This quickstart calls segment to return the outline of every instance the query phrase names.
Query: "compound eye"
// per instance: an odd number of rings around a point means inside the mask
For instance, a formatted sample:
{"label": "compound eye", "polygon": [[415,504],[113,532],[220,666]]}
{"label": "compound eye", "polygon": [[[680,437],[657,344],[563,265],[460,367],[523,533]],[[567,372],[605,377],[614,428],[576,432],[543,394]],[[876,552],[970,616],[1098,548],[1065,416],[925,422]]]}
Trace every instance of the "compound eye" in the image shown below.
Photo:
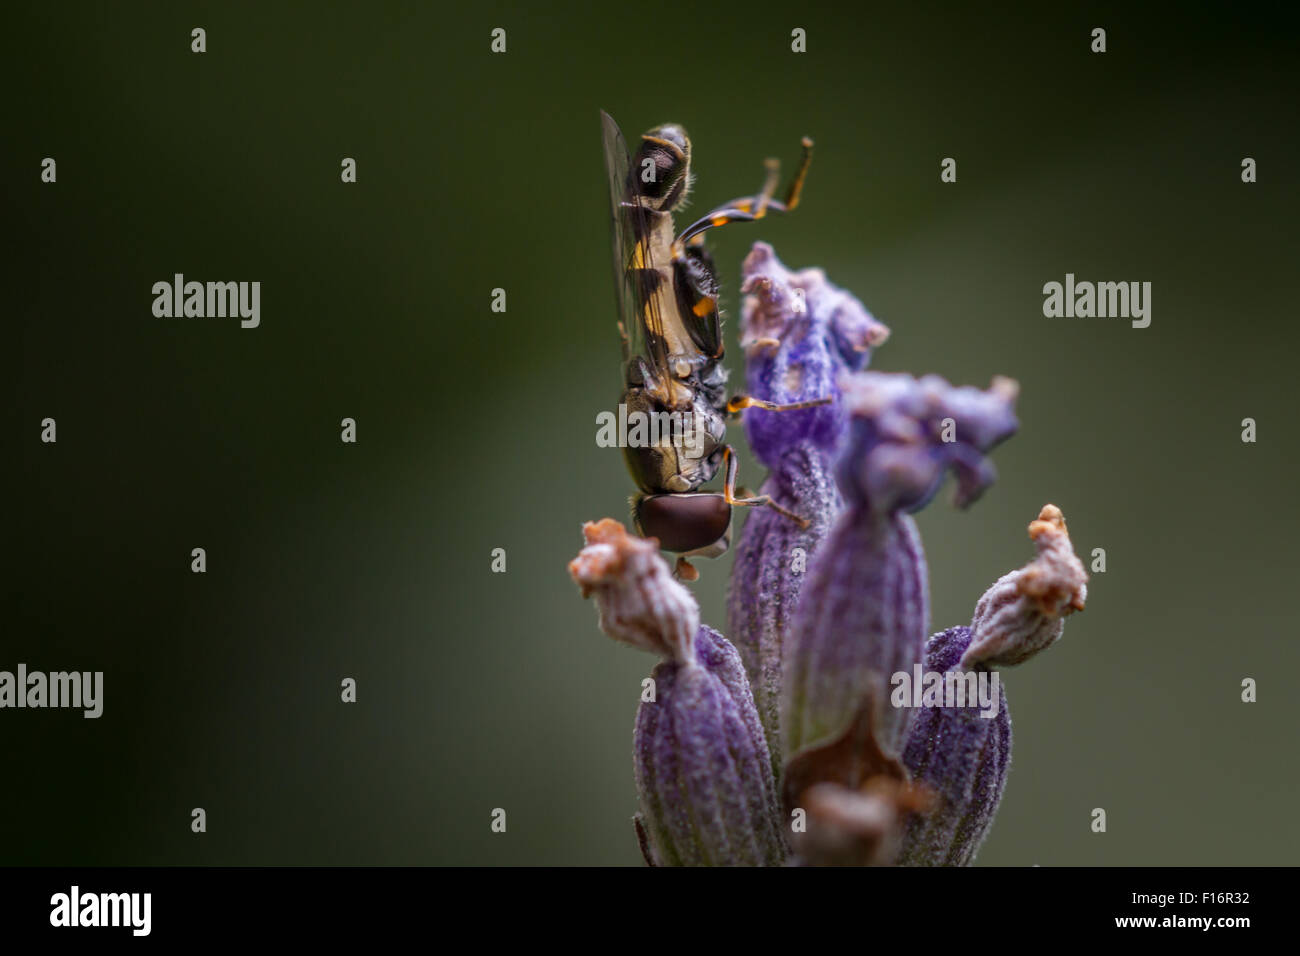
{"label": "compound eye", "polygon": [[682,179],[685,169],[685,164],[677,153],[662,145],[646,142],[638,152],[635,167],[629,172],[635,181],[635,188],[643,196],[660,199],[670,194]]}
{"label": "compound eye", "polygon": [[722,494],[712,493],[692,494],[662,494],[645,496],[637,502],[635,518],[638,528],[644,536],[657,538],[662,549],[676,553],[689,553],[705,549],[722,541],[728,534],[732,509]]}

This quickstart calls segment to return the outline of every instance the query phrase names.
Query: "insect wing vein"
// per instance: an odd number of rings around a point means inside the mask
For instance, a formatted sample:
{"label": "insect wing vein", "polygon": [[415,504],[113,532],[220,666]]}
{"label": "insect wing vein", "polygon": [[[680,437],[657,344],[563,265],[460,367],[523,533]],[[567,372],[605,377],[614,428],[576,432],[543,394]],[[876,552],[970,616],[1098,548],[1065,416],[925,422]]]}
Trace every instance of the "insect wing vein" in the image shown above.
{"label": "insect wing vein", "polygon": [[644,383],[653,389],[664,386],[670,378],[662,317],[659,312],[658,301],[645,277],[656,274],[649,243],[650,232],[649,217],[633,187],[630,171],[630,157],[625,141],[615,121],[602,110],[602,140],[610,193],[614,277],[619,318],[623,334],[625,369],[641,358],[656,380]]}

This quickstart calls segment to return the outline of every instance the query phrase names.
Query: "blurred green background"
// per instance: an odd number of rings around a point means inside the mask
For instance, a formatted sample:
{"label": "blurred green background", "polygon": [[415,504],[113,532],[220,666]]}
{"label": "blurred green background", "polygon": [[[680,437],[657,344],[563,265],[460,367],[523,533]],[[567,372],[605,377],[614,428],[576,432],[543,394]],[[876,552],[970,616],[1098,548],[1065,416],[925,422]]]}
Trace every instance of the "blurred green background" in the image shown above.
{"label": "blurred green background", "polygon": [[[714,242],[734,344],[739,261],[763,237],[790,266],[820,265],[894,330],[872,366],[985,385],[995,372],[1020,379],[1022,431],[994,455],[1001,479],[968,513],[937,499],[919,518],[930,561],[934,630],[966,621],[985,586],[1033,554],[1024,528],[1047,500],[1063,507],[1080,553],[1105,547],[1109,564],[1056,648],[1004,676],[1015,732],[1014,768],[981,864],[1276,864],[1297,862],[1296,448],[1297,104],[1295,24],[1264,13],[1056,5],[1024,15],[755,3],[569,6],[237,3],[15,6],[4,13],[6,265],[3,440],[8,509],[1,668],[104,670],[106,712],[0,711],[0,864],[637,864],[630,737],[640,684],[653,660],[606,639],[566,573],[585,519],[625,515],[630,485],[619,453],[595,446],[595,417],[620,391],[597,109],[609,109],[630,136],[668,119],[687,126],[695,146],[696,209],[753,189],[768,154],[793,162],[801,134],[818,141],[804,206],[794,216],[719,231]],[[243,331],[233,319],[154,319],[151,286],[177,271],[193,279],[262,281],[262,327]],[[1070,272],[1082,279],[1152,281],[1153,323],[1042,317],[1042,285]],[[704,619],[722,627],[729,559],[701,563]],[[1108,53],[1088,52],[1092,27],[1108,29]],[[359,183],[339,183],[342,157],[356,157]],[[508,53],[489,54],[491,28],[507,29]],[[208,573],[189,573],[191,548],[207,548]],[[43,417],[58,419],[58,444],[38,441]],[[342,417],[358,420],[358,444],[339,442]],[[1243,156],[1258,159],[1258,184],[1239,181]],[[344,676],[357,678],[359,703],[339,703]],[[789,53],[791,28],[807,29],[808,53]],[[207,809],[208,833],[190,833],[190,808]],[[38,181],[43,157],[57,158],[57,185]],[[940,184],[939,161],[957,159],[958,183]],[[1259,703],[1239,702],[1245,676],[1259,680]],[[1091,808],[1107,809],[1109,832],[1090,833]],[[1258,420],[1258,444],[1239,441],[1245,416]],[[194,26],[207,29],[207,53],[189,52]],[[507,549],[508,573],[490,573],[495,547]],[[507,289],[508,312],[489,311],[495,287]],[[506,834],[488,828],[495,807],[508,811]],[[746,457],[741,480],[756,487],[761,475]]]}

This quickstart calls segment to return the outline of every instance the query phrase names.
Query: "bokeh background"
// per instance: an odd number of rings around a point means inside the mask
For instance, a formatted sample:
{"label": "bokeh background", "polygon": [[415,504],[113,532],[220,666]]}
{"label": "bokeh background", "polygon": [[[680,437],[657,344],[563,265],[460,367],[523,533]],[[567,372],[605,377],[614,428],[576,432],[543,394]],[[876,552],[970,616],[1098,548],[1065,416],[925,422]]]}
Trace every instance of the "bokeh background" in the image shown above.
{"label": "bokeh background", "polygon": [[[995,372],[1020,380],[1022,431],[994,454],[1001,479],[968,513],[938,499],[919,518],[930,561],[934,630],[966,621],[985,586],[1033,554],[1024,528],[1047,500],[1063,507],[1080,553],[1104,546],[1109,565],[1057,647],[1004,676],[1016,734],[1012,776],[980,864],[1284,864],[1298,860],[1296,501],[1297,64],[1295,23],[1255,7],[1212,11],[1055,4],[1027,13],[783,3],[547,5],[23,4],[4,12],[5,402],[6,550],[0,668],[104,670],[106,712],[0,711],[0,864],[636,864],[630,728],[649,657],[606,640],[566,572],[585,519],[624,515],[630,486],[619,453],[595,447],[595,417],[620,391],[597,109],[609,109],[629,136],[670,119],[694,137],[698,208],[753,189],[768,154],[793,162],[801,134],[818,141],[804,206],[792,217],[718,231],[715,242],[734,347],[739,263],[753,240],[767,239],[790,266],[821,265],[894,330],[872,366],[985,385]],[[1069,271],[1081,279],[1152,281],[1153,324],[1043,318],[1041,287]],[[261,280],[263,321],[153,318],[151,285],[177,272],[198,280]],[[707,621],[723,626],[728,558],[695,584]],[[339,183],[342,157],[358,159],[358,184]],[[1108,53],[1088,52],[1092,27],[1108,29]],[[489,31],[507,29],[508,53],[489,54]],[[358,420],[358,444],[339,442],[342,417]],[[207,548],[207,574],[189,572],[191,548]],[[788,52],[794,26],[808,30],[808,53]],[[1259,680],[1259,703],[1239,702],[1245,676]],[[39,182],[43,157],[57,158],[58,184]],[[58,444],[39,442],[43,417],[57,418]],[[1108,833],[1089,832],[1091,808],[1107,809]],[[1258,160],[1258,184],[1240,182],[1242,157]],[[358,680],[358,704],[338,701],[345,676]],[[208,833],[190,832],[191,808],[207,809]],[[958,183],[939,182],[945,156],[958,159]],[[207,29],[207,54],[189,52],[194,26]],[[1239,440],[1245,416],[1258,420],[1258,443]],[[507,289],[508,312],[489,311],[495,287]],[[495,547],[507,549],[507,573],[490,573]],[[508,811],[506,834],[488,828],[496,807]]]}

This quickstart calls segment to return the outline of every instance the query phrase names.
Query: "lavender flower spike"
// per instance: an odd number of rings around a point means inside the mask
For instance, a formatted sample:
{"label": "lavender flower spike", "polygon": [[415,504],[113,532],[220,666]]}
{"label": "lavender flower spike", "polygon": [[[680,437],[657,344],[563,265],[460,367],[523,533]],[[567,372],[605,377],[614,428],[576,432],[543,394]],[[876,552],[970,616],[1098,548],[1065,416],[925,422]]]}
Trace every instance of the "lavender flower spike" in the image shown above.
{"label": "lavender flower spike", "polygon": [[[1004,691],[999,690],[998,710],[992,718],[983,717],[980,706],[947,706],[922,709],[912,723],[902,762],[917,781],[938,793],[938,804],[928,816],[910,818],[898,862],[913,865],[969,865],[992,825],[1002,795],[1011,757],[1011,724]],[[1086,575],[1072,548],[1061,511],[1049,503],[1029,528],[1039,556],[1024,568],[1001,577],[979,600],[971,627],[956,627],[932,637],[926,646],[925,671],[943,674],[975,674],[976,681],[989,680],[992,664],[1019,663],[1061,637],[1064,616],[1084,605]]]}
{"label": "lavender flower spike", "polygon": [[[846,377],[841,385],[850,419],[848,440],[836,463],[836,479],[847,505],[812,564],[787,646],[781,723],[787,755],[840,731],[870,694],[883,701],[891,674],[910,671],[921,658],[929,622],[927,572],[915,523],[906,512],[919,510],[934,496],[949,468],[957,475],[956,504],[971,504],[995,476],[983,454],[1016,431],[1013,406],[1018,386],[1009,379],[996,378],[988,391],[952,386],[936,375],[917,380],[908,375],[864,372]],[[897,755],[904,745],[911,709],[886,707],[877,730],[881,747]]]}
{"label": "lavender flower spike", "polygon": [[864,367],[873,349],[890,334],[851,294],[829,284],[822,269],[787,270],[767,243],[756,242],[743,265],[745,299],[742,312],[741,337],[747,356],[746,393],[752,397],[781,404],[832,397],[833,404],[790,413],[749,408],[743,421],[752,448],[771,473],[760,491],[811,522],[806,529],[769,509],[757,509],[747,516],[736,552],[728,598],[728,632],[742,655],[776,768],[781,764],[779,718],[783,641],[798,600],[808,562],[825,537],[843,504],[831,472],[832,456],[842,436],[846,418],[837,382],[840,373]]}
{"label": "lavender flower spike", "polygon": [[607,519],[583,526],[587,545],[569,567],[585,594],[595,594],[604,630],[614,638],[658,653],[665,658],[653,670],[654,697],[639,704],[634,733],[634,768],[641,809],[634,821],[644,856],[651,865],[780,865],[786,854],[769,754],[739,654],[719,633],[698,624],[698,607],[687,590],[672,578],[655,542],[630,536],[618,521]]}

